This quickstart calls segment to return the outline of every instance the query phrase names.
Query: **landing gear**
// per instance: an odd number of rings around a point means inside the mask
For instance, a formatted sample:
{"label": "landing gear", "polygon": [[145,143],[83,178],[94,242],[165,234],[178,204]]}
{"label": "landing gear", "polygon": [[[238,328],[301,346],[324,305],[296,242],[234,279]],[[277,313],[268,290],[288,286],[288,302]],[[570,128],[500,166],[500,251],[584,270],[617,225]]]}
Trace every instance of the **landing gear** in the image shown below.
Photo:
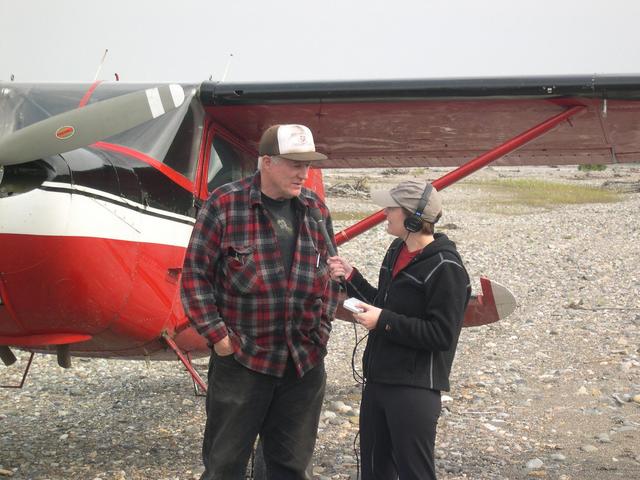
{"label": "landing gear", "polygon": [[17,359],[13,353],[8,346],[0,346],[0,357],[5,365],[9,366],[15,363]]}
{"label": "landing gear", "polygon": [[200,376],[191,363],[190,359],[186,357],[173,340],[166,332],[161,335],[161,339],[171,348],[188,371],[197,387],[194,386],[197,395],[198,386],[205,395],[207,390],[207,386]]}
{"label": "landing gear", "polygon": [[57,346],[57,361],[59,366],[66,369],[71,367],[71,360],[70,349],[69,344],[62,344]]}
{"label": "landing gear", "polygon": [[[0,388],[22,388],[24,384],[35,354],[35,353],[31,351],[29,359],[21,380],[18,385],[0,385]],[[15,362],[16,358],[9,348],[5,346],[0,346],[0,353],[5,364],[8,366]],[[7,352],[11,355],[6,359],[11,360],[14,360],[10,363],[6,363],[5,356]]]}

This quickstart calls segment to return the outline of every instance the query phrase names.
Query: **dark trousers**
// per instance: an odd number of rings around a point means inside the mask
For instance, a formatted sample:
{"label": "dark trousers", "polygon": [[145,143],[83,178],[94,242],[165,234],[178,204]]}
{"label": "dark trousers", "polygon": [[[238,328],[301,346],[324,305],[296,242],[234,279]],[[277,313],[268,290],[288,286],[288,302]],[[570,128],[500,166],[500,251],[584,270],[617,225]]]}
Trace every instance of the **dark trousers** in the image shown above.
{"label": "dark trousers", "polygon": [[361,403],[360,422],[360,444],[362,468],[362,480],[396,480],[399,476],[400,480],[425,480],[436,479],[434,453],[437,422],[440,414],[441,406],[440,391],[396,385],[370,383],[365,386]]}
{"label": "dark trousers", "polygon": [[258,434],[261,438],[268,479],[289,480],[307,479],[305,471],[312,458],[325,388],[326,376],[323,362],[299,379],[293,364],[290,360],[283,379],[255,372],[244,367],[235,360],[233,355],[221,357],[213,353],[209,365],[207,401],[207,420],[203,444],[203,460],[206,469],[200,480],[235,480],[244,479],[248,460]]}

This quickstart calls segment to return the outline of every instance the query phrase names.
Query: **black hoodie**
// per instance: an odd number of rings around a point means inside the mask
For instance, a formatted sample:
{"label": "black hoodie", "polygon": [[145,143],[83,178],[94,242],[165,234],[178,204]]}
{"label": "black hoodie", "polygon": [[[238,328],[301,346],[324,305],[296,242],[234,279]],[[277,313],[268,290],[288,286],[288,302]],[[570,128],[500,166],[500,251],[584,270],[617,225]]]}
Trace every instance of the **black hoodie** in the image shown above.
{"label": "black hoodie", "polygon": [[449,391],[449,375],[471,290],[469,277],[453,242],[443,234],[435,234],[432,242],[392,279],[392,270],[403,243],[401,239],[394,240],[387,252],[380,270],[378,289],[372,287],[356,269],[348,285],[348,294],[382,309],[376,328],[370,331],[363,359],[363,371],[367,382],[404,385]]}

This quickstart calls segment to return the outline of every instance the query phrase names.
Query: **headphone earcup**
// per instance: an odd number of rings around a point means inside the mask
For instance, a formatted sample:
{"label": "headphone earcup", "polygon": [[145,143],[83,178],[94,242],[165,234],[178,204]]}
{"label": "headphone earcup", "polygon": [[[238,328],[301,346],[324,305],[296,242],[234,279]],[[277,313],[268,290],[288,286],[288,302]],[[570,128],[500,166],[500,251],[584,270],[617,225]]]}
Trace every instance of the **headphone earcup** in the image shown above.
{"label": "headphone earcup", "polygon": [[422,228],[422,221],[419,217],[415,215],[411,215],[404,220],[404,228],[408,231],[412,233],[419,232]]}
{"label": "headphone earcup", "polygon": [[424,210],[428,203],[428,199],[429,195],[433,189],[432,183],[427,183],[419,201],[415,213],[404,219],[404,227],[408,232],[412,233],[416,233],[422,230],[423,223],[422,214]]}

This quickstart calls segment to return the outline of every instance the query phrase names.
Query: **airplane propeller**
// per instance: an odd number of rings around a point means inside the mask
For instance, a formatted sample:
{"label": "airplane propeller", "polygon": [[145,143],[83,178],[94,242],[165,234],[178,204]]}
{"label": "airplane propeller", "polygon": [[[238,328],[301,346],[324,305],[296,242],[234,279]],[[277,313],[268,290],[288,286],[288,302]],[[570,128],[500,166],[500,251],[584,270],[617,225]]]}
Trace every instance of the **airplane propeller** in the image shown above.
{"label": "airplane propeller", "polygon": [[182,105],[186,96],[181,85],[171,84],[134,92],[94,103],[89,105],[56,115],[16,131],[5,137],[0,139],[0,166],[18,164],[73,150],[96,142],[123,132],[155,118]]}

